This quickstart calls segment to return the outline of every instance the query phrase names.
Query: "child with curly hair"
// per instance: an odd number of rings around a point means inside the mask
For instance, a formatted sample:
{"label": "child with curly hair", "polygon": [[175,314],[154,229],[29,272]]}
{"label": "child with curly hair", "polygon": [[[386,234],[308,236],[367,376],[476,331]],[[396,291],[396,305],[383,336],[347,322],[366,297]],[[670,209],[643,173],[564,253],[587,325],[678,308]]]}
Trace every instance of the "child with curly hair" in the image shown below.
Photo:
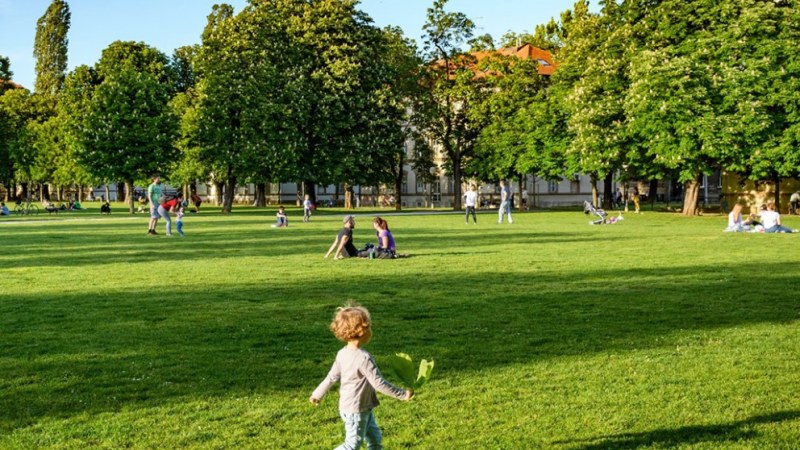
{"label": "child with curly hair", "polygon": [[371,354],[362,348],[369,342],[372,336],[371,320],[369,312],[365,308],[355,305],[347,305],[336,310],[330,329],[337,338],[347,343],[338,353],[331,369],[326,377],[314,391],[309,399],[312,404],[318,405],[326,393],[337,381],[341,381],[339,408],[341,417],[345,425],[345,442],[335,450],[358,450],[366,439],[368,449],[373,450],[382,449],[382,436],[373,414],[373,410],[379,403],[376,394],[376,389],[382,393],[403,401],[410,400],[414,392],[395,386],[384,379]]}

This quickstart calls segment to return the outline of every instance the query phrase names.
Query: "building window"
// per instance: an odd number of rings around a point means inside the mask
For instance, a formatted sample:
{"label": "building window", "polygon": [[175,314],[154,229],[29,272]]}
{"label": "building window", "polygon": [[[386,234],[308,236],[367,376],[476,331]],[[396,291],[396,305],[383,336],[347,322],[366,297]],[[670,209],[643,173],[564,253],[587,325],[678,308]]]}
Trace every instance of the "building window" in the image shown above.
{"label": "building window", "polygon": [[570,192],[573,193],[580,193],[580,180],[575,180],[573,179],[570,184]]}
{"label": "building window", "polygon": [[559,189],[558,190],[559,182],[557,181],[548,181],[548,193],[558,193]]}

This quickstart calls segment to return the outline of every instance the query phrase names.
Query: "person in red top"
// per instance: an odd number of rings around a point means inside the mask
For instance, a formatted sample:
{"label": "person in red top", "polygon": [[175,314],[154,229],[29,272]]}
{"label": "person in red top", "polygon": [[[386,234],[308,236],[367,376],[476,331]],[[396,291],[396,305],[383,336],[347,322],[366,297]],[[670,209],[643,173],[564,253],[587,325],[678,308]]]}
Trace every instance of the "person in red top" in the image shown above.
{"label": "person in red top", "polygon": [[159,216],[165,219],[166,235],[171,238],[172,234],[172,225],[171,218],[169,213],[178,209],[183,201],[183,194],[179,192],[176,196],[169,199],[163,203],[159,205],[158,210]]}

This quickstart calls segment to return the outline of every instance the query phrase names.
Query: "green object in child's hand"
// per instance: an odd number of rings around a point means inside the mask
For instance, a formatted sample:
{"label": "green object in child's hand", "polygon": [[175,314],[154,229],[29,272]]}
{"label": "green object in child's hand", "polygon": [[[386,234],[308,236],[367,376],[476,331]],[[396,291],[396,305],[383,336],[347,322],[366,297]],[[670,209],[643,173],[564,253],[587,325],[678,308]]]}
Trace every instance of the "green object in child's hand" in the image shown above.
{"label": "green object in child's hand", "polygon": [[389,368],[405,387],[417,390],[429,380],[434,366],[434,360],[421,360],[419,367],[416,371],[411,357],[407,354],[403,353],[398,353],[389,358]]}

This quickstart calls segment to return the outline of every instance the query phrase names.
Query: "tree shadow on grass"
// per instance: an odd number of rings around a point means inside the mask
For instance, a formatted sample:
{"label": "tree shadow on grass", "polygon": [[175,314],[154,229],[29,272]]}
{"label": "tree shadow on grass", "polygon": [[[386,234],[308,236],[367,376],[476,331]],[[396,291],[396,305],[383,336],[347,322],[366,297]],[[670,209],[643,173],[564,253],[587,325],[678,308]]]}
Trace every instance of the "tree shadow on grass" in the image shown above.
{"label": "tree shadow on grass", "polygon": [[[635,284],[621,285],[631,274],[626,270],[549,271],[525,278],[514,272],[498,273],[492,268],[470,272],[468,281],[459,273],[392,273],[391,282],[373,283],[352,276],[353,264],[332,262],[328,280],[298,277],[282,282],[279,274],[270,282],[234,279],[226,283],[162,287],[156,296],[147,289],[125,289],[112,292],[0,293],[0,328],[5,332],[0,348],[0,431],[34,424],[43,417],[67,417],[84,412],[95,413],[167,403],[176,398],[226,396],[239,393],[294,391],[316,385],[339,345],[326,328],[333,309],[350,297],[371,308],[377,334],[369,349],[377,356],[402,351],[436,359],[438,378],[555,358],[674,346],[667,338],[676,331],[708,330],[762,323],[788,323],[798,319],[795,293],[774,286],[791,286],[797,278],[780,263],[761,263],[759,281],[748,286],[754,292],[744,297],[730,280],[750,279],[751,269],[742,265],[682,266],[636,270]],[[371,270],[396,270],[400,265],[371,265]],[[475,285],[474,279],[488,279],[486,286]]]}
{"label": "tree shadow on grass", "polygon": [[[291,255],[323,255],[330,245],[339,228],[324,230],[309,228],[270,229],[268,224],[233,220],[208,223],[193,229],[191,225],[186,226],[187,238],[163,236],[163,229],[159,228],[160,236],[148,236],[142,231],[143,224],[122,223],[118,228],[97,230],[97,226],[89,222],[82,222],[27,228],[4,243],[4,256],[0,256],[0,260],[15,268],[68,266],[73,267],[96,265],[98,261],[136,263],[170,260],[188,262],[207,260],[210,255],[219,258],[265,257]],[[563,232],[516,233],[511,240],[506,234],[488,234],[484,231],[465,236],[462,232],[453,233],[469,241],[470,253],[486,252],[485,247],[499,249],[506,245],[542,245],[558,243],[592,243],[597,239],[595,235]],[[399,252],[417,255],[430,254],[450,255],[459,253],[441,252],[441,241],[446,239],[447,229],[436,235],[426,229],[418,230],[404,230],[396,236]],[[376,237],[371,230],[357,230],[354,238],[357,246],[376,242]],[[622,239],[622,235],[603,238],[607,242]],[[254,226],[263,227],[264,231],[254,231]]]}
{"label": "tree shadow on grass", "polygon": [[623,450],[652,447],[665,448],[704,443],[710,443],[722,449],[725,445],[752,439],[757,433],[755,426],[796,420],[800,418],[800,411],[781,411],[774,413],[759,415],[725,424],[703,425],[681,427],[673,429],[663,429],[639,433],[625,433],[580,440],[570,440],[554,442],[557,444],[579,444],[573,449],[578,450],[595,450],[612,449]]}

